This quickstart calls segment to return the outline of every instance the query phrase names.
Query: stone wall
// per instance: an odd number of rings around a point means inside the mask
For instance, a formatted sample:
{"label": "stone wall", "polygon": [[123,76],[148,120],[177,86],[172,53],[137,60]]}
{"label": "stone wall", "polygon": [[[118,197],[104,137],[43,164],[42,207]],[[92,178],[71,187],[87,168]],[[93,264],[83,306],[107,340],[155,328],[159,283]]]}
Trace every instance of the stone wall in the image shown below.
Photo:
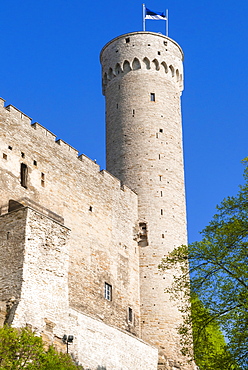
{"label": "stone wall", "polygon": [[[100,171],[99,166],[84,155],[79,156],[76,150],[61,140],[55,141],[55,135],[37,123],[30,125],[31,119],[13,106],[3,107],[5,102],[1,101],[0,114],[0,208],[3,215],[8,212],[10,199],[16,201],[23,205],[28,205],[55,220],[61,222],[71,230],[69,249],[69,298],[71,307],[135,334],[139,336],[140,330],[139,269],[139,252],[137,248],[137,243],[134,239],[134,232],[137,222],[137,195],[125,186],[121,186],[120,181],[105,171]],[[104,295],[104,289],[105,283],[112,285],[112,300],[105,300]],[[21,164],[27,165],[26,184],[21,184]],[[133,313],[133,321],[129,321],[127,315],[130,307]]]}
{"label": "stone wall", "polygon": [[179,301],[172,302],[169,295],[164,290],[171,285],[172,277],[176,272],[160,273],[157,268],[162,258],[177,246],[187,243],[183,156],[182,141],[181,109],[180,98],[183,87],[183,54],[178,44],[164,35],[148,32],[134,32],[115,38],[102,49],[101,56],[103,83],[103,90],[106,100],[107,169],[138,194],[138,211],[140,226],[144,233],[139,242],[140,248],[141,319],[141,337],[146,341],[160,347],[163,355],[173,363],[184,360],[180,352],[181,346],[177,329],[182,320],[182,315],[178,309]]}
{"label": "stone wall", "polygon": [[68,333],[75,333],[74,344],[69,347],[69,351],[73,353],[76,359],[88,370],[157,370],[157,364],[158,352],[156,348],[151,346],[130,334],[105,324],[99,320],[94,320],[90,317],[71,309],[69,320],[70,329]]}
{"label": "stone wall", "polygon": [[0,301],[7,302],[11,297],[15,297],[16,300],[20,299],[22,282],[23,280],[23,270],[25,243],[26,215],[26,210],[22,209],[17,211],[0,216],[0,288]]}
{"label": "stone wall", "polygon": [[[139,369],[155,370],[157,362],[157,349],[141,341],[131,334],[113,327],[91,317],[69,308],[68,282],[70,231],[64,226],[50,218],[28,207],[23,207],[0,217],[0,239],[1,251],[7,251],[1,254],[0,274],[1,278],[0,283],[1,290],[0,303],[0,324],[2,325],[8,315],[8,322],[16,327],[22,327],[27,325],[41,335],[47,344],[53,343],[58,350],[66,351],[66,347],[62,340],[63,334],[75,336],[73,343],[69,348],[75,360],[86,368],[94,370]],[[11,236],[6,237],[7,232],[11,232]]]}

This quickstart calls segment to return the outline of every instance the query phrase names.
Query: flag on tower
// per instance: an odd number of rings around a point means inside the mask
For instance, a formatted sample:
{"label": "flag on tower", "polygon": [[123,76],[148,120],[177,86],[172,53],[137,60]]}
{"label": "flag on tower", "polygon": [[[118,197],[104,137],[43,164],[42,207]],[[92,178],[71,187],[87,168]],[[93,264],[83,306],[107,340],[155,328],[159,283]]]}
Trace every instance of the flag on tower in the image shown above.
{"label": "flag on tower", "polygon": [[147,8],[145,8],[145,19],[158,20],[167,20],[167,19],[166,15],[162,12],[156,12],[152,11]]}

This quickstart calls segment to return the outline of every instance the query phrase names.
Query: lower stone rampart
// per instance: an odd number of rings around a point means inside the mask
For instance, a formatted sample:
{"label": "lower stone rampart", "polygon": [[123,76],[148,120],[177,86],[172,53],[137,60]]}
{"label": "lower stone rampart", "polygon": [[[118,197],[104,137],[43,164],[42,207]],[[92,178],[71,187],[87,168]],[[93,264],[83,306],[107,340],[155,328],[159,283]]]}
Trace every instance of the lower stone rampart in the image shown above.
{"label": "lower stone rampart", "polygon": [[75,355],[76,360],[88,370],[157,370],[158,349],[148,344],[132,335],[105,324],[99,320],[96,320],[88,316],[82,314],[74,310],[70,309],[69,318],[69,329],[68,334],[74,334],[74,343],[69,350]]}

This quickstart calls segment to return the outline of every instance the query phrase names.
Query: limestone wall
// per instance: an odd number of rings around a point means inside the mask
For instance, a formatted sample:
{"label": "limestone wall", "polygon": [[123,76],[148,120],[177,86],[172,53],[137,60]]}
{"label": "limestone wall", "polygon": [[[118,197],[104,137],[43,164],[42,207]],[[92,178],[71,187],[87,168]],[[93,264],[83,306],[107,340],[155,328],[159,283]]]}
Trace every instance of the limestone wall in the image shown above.
{"label": "limestone wall", "polygon": [[[63,222],[71,231],[69,247],[69,292],[70,306],[118,327],[138,335],[140,326],[139,275],[137,243],[134,239],[134,231],[137,221],[137,196],[106,171],[100,171],[99,166],[84,155],[79,156],[76,150],[61,140],[55,141],[55,135],[37,123],[30,125],[31,119],[13,106],[4,107],[4,100],[0,109],[0,206],[2,215],[8,212],[9,200],[13,200],[33,208],[57,221]],[[105,283],[112,285],[112,300],[104,299],[104,289]],[[26,186],[21,185],[21,167],[23,163],[27,167],[26,180]],[[133,313],[133,320],[129,322],[127,314],[130,307]]]}
{"label": "limestone wall", "polygon": [[83,366],[85,369],[92,370],[157,370],[157,364],[158,352],[156,348],[151,346],[139,339],[123,331],[118,330],[112,326],[108,326],[99,320],[93,320],[90,316],[83,315],[74,310],[70,310],[69,324],[70,326],[69,332],[75,333],[74,343],[69,349]]}
{"label": "limestone wall", "polygon": [[149,32],[136,32],[120,36],[113,40],[104,47],[101,54],[103,77],[103,89],[106,99],[106,113],[107,169],[138,194],[138,209],[140,226],[144,233],[143,237],[140,241],[141,324],[142,339],[159,346],[167,358],[177,361],[182,358],[180,351],[180,340],[177,330],[182,318],[177,306],[179,302],[172,302],[164,290],[171,284],[173,272],[162,274],[158,271],[158,265],[163,257],[175,247],[187,242],[183,159],[182,144],[181,110],[180,99],[183,83],[182,51],[174,41],[162,35]]}
{"label": "limestone wall", "polygon": [[23,272],[21,282],[21,293],[18,304],[12,324],[17,327],[22,327],[28,324],[38,333],[45,332],[50,333],[52,341],[53,333],[48,329],[49,325],[53,328],[57,335],[63,333],[67,328],[69,304],[68,299],[68,277],[69,255],[69,248],[68,243],[69,231],[66,227],[47,217],[29,208],[25,207],[10,214],[13,218],[20,217],[25,223],[25,244],[23,264]]}
{"label": "limestone wall", "polygon": [[[0,235],[1,250],[6,250],[6,254],[1,254],[0,274],[1,278],[0,283],[0,324],[2,319],[2,314],[7,314],[6,309],[11,294],[15,294],[14,305],[8,322],[17,327],[28,325],[39,334],[49,344],[53,343],[57,349],[65,351],[66,347],[62,340],[63,334],[75,336],[73,343],[69,348],[69,352],[73,354],[74,359],[86,368],[91,370],[140,369],[155,370],[157,366],[157,349],[145,343],[133,335],[105,324],[100,319],[96,320],[93,316],[88,316],[69,308],[68,289],[69,259],[69,239],[70,231],[64,226],[50,218],[28,207],[23,207],[0,217],[1,230]],[[8,237],[9,242],[5,243],[7,231],[12,233]]]}

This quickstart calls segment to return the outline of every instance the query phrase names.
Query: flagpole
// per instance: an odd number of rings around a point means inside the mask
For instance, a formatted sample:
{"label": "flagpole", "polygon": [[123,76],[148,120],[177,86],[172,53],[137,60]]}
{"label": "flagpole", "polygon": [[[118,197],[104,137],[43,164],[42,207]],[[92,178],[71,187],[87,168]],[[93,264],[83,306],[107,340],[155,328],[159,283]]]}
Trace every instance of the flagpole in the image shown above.
{"label": "flagpole", "polygon": [[166,9],[166,35],[168,38],[168,9]]}
{"label": "flagpole", "polygon": [[143,31],[145,31],[145,5],[143,2],[143,12],[142,10],[143,18]]}

